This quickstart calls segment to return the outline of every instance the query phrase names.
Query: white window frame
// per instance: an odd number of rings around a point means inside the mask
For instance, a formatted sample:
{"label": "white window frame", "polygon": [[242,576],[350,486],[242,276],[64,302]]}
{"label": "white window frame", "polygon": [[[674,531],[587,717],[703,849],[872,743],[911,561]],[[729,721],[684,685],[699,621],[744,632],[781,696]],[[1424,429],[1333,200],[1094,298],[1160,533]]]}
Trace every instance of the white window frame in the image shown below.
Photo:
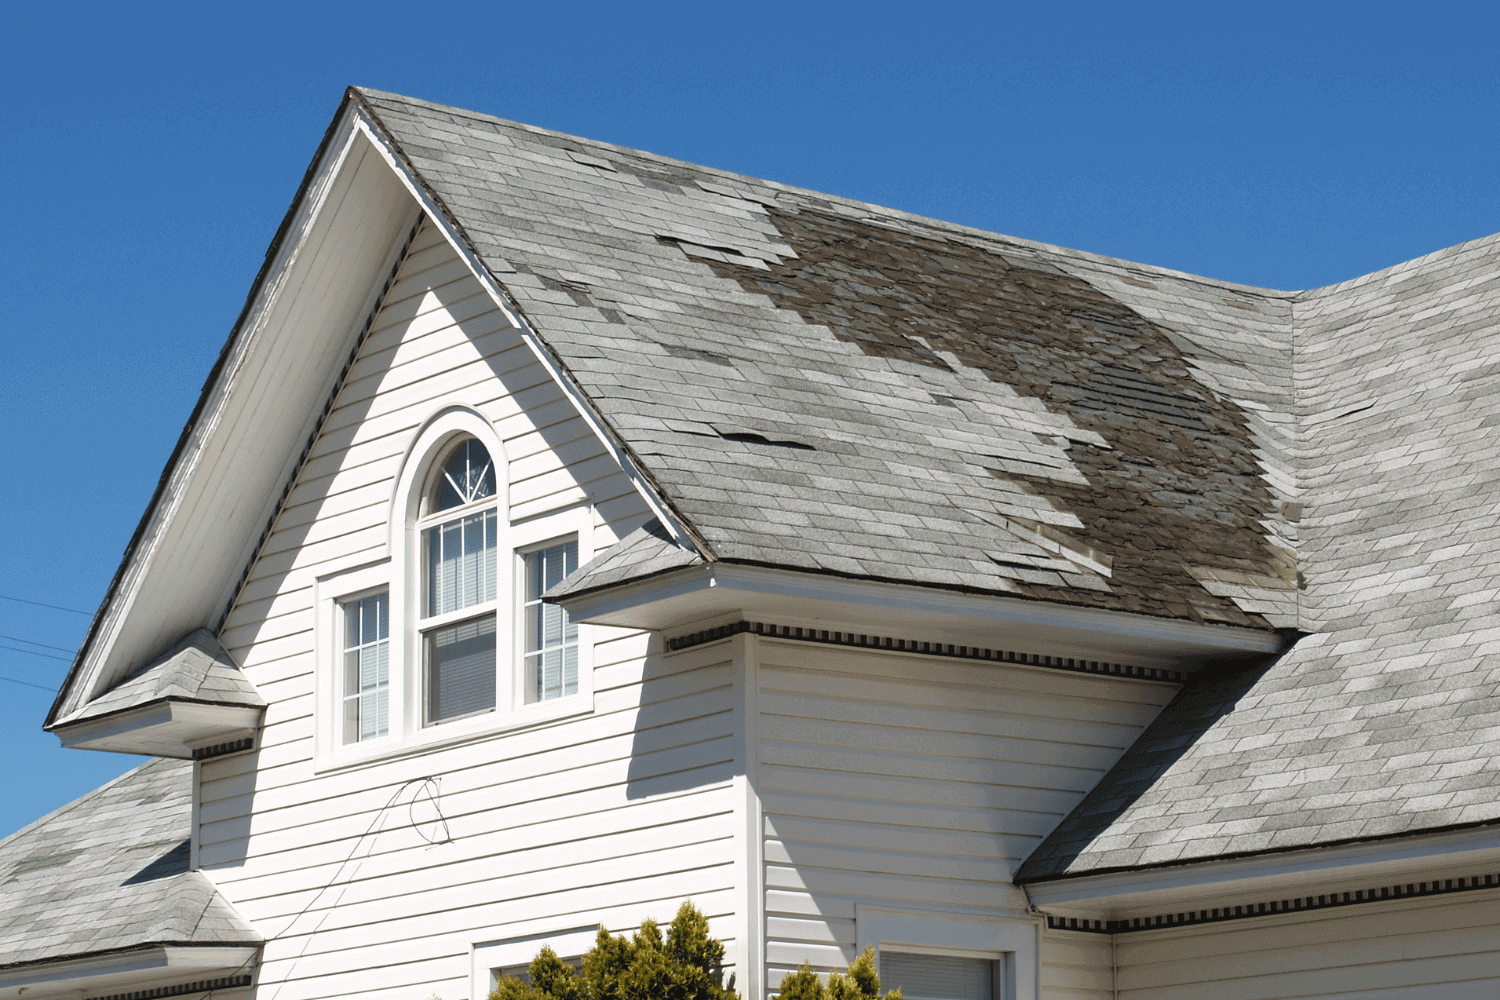
{"label": "white window frame", "polygon": [[[433,416],[414,434],[402,460],[388,510],[387,558],[350,560],[359,563],[321,576],[315,583],[316,629],[317,770],[323,771],[432,749],[594,712],[593,671],[593,629],[579,625],[578,693],[528,706],[523,698],[524,633],[519,627],[524,585],[523,553],[552,542],[577,538],[579,567],[594,557],[594,510],[588,498],[512,522],[506,451],[492,424],[473,408],[450,405]],[[492,503],[497,512],[496,632],[497,640],[496,709],[424,726],[423,628],[440,627],[443,622],[478,617],[475,606],[424,621],[421,615],[424,564],[421,531],[437,523],[488,508]],[[340,602],[389,588],[390,633],[389,730],[386,737],[342,745],[338,700],[341,632],[337,630]],[[420,502],[440,462],[461,437],[474,437],[488,450],[496,471],[496,497],[425,517]]]}
{"label": "white window frame", "polygon": [[498,970],[530,963],[543,947],[551,947],[564,962],[592,951],[597,939],[598,925],[592,925],[557,931],[471,945],[471,998],[485,998],[497,987]]}
{"label": "white window frame", "polygon": [[[418,714],[419,724],[424,727],[450,725],[470,717],[500,711],[504,700],[498,675],[502,668],[502,639],[506,589],[500,578],[506,574],[506,552],[498,494],[469,504],[428,513],[420,517],[415,524],[415,578],[412,582],[414,601],[410,601],[416,640],[414,654],[417,668]],[[496,650],[496,672],[495,699],[490,708],[441,720],[427,719],[429,698],[426,655],[426,636],[431,632],[487,616],[495,620]],[[429,590],[430,581],[426,578],[428,533],[447,524],[491,512],[496,513],[496,596],[493,600],[481,601],[450,611],[427,616],[425,606],[430,597]],[[452,453],[457,441],[450,440],[441,447],[422,491],[423,496],[430,494],[442,460]],[[498,481],[498,465],[492,453],[491,460]]]}
{"label": "white window frame", "polygon": [[[945,955],[989,959],[999,963],[997,979],[997,1000],[1039,1000],[1039,969],[1040,921],[1031,918],[1001,919],[954,914],[903,910],[856,905],[857,953],[867,946],[874,946],[878,955],[883,950],[915,954]],[[901,985],[882,983],[882,989]]]}
{"label": "white window frame", "polygon": [[388,559],[338,570],[318,578],[315,583],[316,641],[315,701],[318,718],[316,748],[321,761],[342,764],[390,753],[400,739],[399,721],[402,675],[399,662],[399,642],[394,615],[395,594],[389,594],[390,624],[387,735],[369,740],[343,744],[343,702],[344,606],[350,602],[383,591],[391,591]]}

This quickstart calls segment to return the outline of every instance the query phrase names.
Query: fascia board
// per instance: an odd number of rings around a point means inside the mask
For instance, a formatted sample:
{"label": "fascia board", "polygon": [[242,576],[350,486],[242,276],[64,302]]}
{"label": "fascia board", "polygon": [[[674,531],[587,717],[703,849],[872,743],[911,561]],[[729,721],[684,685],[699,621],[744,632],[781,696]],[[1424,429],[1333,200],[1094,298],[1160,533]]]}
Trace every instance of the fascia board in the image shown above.
{"label": "fascia board", "polygon": [[1193,901],[1224,898],[1251,899],[1264,892],[1267,897],[1308,886],[1360,882],[1378,885],[1407,881],[1414,873],[1447,870],[1450,874],[1494,871],[1500,860],[1500,825],[1477,828],[1183,865],[1028,883],[1023,886],[1032,904],[1043,910],[1051,908],[1094,912],[1136,910],[1161,907],[1164,911]]}
{"label": "fascia board", "polygon": [[242,333],[281,256],[288,236],[301,216],[309,194],[324,172],[329,150],[337,147],[337,140],[346,130],[352,91],[346,94],[319,145],[273,239],[243,307],[203,386],[198,400],[165,466],[150,500],[128,544],[105,595],[44,723],[45,729],[68,710],[77,709],[85,699],[79,696],[80,680],[99,659],[97,652],[106,620],[119,618],[114,606],[121,601],[120,593],[136,559],[149,527],[155,521],[179,462],[209,407],[212,395],[242,338]]}
{"label": "fascia board", "polygon": [[228,975],[242,969],[249,971],[259,953],[259,945],[228,946],[222,945],[199,946],[162,944],[77,958],[45,961],[0,970],[0,1000],[5,1000],[24,995],[27,999],[78,990],[97,992],[115,987],[137,987],[145,981],[175,978],[179,976],[217,972]]}
{"label": "fascia board", "polygon": [[1266,631],[1207,625],[1126,613],[904,584],[852,579],[721,561],[664,573],[654,577],[559,600],[576,621],[659,631],[735,612],[784,625],[818,621],[826,629],[838,624],[856,625],[870,632],[931,638],[995,647],[1010,641],[1017,650],[1051,648],[1097,652],[1112,657],[1133,657],[1140,665],[1174,665],[1187,670],[1214,658],[1268,655],[1283,649],[1283,637]]}
{"label": "fascia board", "polygon": [[518,302],[485,265],[456,219],[399,151],[399,147],[367,106],[356,114],[356,125],[377,148],[414,198],[419,203],[492,300],[518,330],[527,347],[573,405],[576,412],[625,473],[653,514],[662,522],[674,540],[712,559],[712,550],[678,514],[618,434],[616,434],[590,398],[538,334]]}
{"label": "fascia board", "polygon": [[[123,632],[152,569],[174,536],[174,517],[191,491],[204,488],[195,475],[206,444],[218,428],[235,426],[229,405],[251,406],[260,386],[239,386],[258,371],[254,366],[265,361],[268,318],[284,292],[335,186],[340,184],[352,151],[365,144],[354,124],[354,106],[347,96],[321,145],[271,247],[244,308],[210,376],[93,623],[44,726],[49,728],[99,694],[124,660],[151,651],[117,648]],[[246,530],[222,552],[226,580],[199,581],[206,601],[203,620],[187,624],[211,626],[220,604],[238,590],[237,568],[256,552],[265,523],[280,501],[275,487],[264,490],[263,502],[243,518]],[[316,385],[307,391],[313,401],[299,427],[287,431],[284,452],[273,457],[275,468],[262,478],[282,484],[300,462],[299,449],[323,399]],[[337,363],[319,380],[321,384],[338,377]],[[392,193],[403,189],[392,181]]]}
{"label": "fascia board", "polygon": [[260,707],[183,701],[167,699],[128,709],[96,719],[87,719],[58,726],[53,730],[64,747],[142,753],[185,758],[191,757],[193,746],[255,734],[266,710]]}

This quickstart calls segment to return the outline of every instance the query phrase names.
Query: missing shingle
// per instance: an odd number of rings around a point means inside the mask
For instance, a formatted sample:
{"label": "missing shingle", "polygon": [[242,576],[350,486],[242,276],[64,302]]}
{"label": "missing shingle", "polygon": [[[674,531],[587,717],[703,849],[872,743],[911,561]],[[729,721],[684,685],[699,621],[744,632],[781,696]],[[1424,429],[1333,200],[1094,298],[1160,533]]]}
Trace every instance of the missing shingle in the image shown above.
{"label": "missing shingle", "polygon": [[801,441],[769,438],[760,433],[744,431],[718,431],[719,437],[725,440],[766,446],[788,448],[798,450],[816,450],[814,445]]}
{"label": "missing shingle", "polygon": [[733,361],[725,355],[698,349],[666,344],[658,342],[667,354],[674,357],[703,361],[727,367],[733,367]]}
{"label": "missing shingle", "polygon": [[53,854],[36,856],[22,860],[13,868],[7,881],[14,881],[21,875],[37,871],[63,866],[81,854],[82,850],[61,851]]}
{"label": "missing shingle", "polygon": [[970,402],[962,398],[935,393],[929,393],[932,400],[937,404],[955,408],[960,408],[959,403]]}
{"label": "missing shingle", "polygon": [[572,150],[567,150],[568,156],[576,162],[585,165],[613,172],[616,170],[615,166],[607,160]]}

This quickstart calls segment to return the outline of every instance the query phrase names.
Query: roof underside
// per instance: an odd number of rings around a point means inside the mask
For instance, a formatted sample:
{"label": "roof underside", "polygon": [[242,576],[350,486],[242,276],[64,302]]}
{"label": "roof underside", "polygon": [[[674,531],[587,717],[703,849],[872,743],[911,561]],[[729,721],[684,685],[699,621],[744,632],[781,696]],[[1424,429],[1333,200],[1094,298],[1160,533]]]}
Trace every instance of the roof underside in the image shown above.
{"label": "roof underside", "polygon": [[153,759],[119,779],[92,792],[0,842],[0,967],[155,944],[260,944],[261,938],[222,898],[203,874],[189,870],[188,838],[191,815],[192,762]]}

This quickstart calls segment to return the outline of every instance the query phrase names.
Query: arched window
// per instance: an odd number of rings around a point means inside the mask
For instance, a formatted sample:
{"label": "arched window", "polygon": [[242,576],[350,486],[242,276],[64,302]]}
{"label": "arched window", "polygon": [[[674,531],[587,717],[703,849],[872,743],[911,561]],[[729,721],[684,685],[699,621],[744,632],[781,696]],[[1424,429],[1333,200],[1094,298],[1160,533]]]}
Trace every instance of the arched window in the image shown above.
{"label": "arched window", "polygon": [[524,465],[513,465],[493,422],[469,407],[449,405],[428,418],[410,440],[389,494],[388,557],[371,559],[367,549],[350,555],[346,564],[317,579],[318,642],[327,680],[319,682],[319,754],[338,761],[364,760],[593,711],[591,632],[540,597],[592,556],[595,508],[581,488],[534,451],[522,451]]}
{"label": "arched window", "polygon": [[424,495],[423,514],[419,522],[421,591],[418,597],[418,625],[423,673],[422,719],[425,726],[496,709],[497,606],[499,561],[499,525],[494,464],[485,446],[472,437],[455,442],[438,462]]}

